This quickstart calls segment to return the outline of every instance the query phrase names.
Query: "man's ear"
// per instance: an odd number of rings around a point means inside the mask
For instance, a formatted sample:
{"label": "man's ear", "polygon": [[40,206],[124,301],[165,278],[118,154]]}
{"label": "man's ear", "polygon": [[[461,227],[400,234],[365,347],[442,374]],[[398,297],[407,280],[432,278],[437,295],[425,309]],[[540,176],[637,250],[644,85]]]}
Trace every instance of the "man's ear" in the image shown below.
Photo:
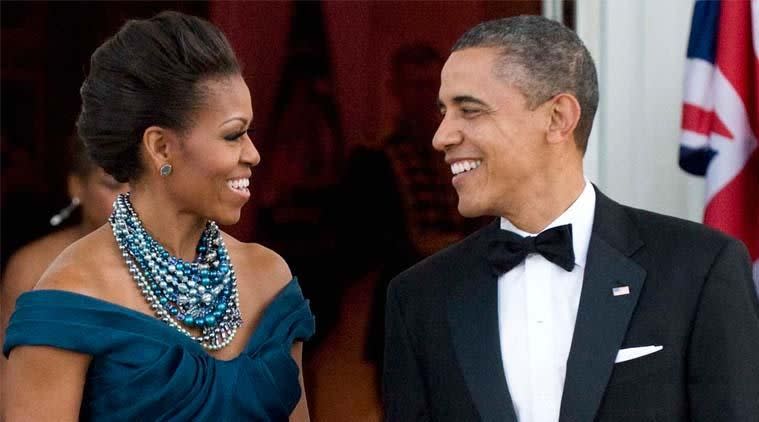
{"label": "man's ear", "polygon": [[559,143],[568,140],[574,140],[574,131],[578,124],[581,113],[581,108],[579,103],[575,96],[567,93],[562,93],[553,97],[548,103],[550,116],[550,121],[548,131],[548,141],[551,143]]}
{"label": "man's ear", "polygon": [[172,153],[175,149],[175,145],[177,140],[175,135],[170,130],[157,126],[150,126],[143,132],[142,143],[145,149],[147,164],[149,167],[149,171],[153,171],[157,174],[162,165],[167,164],[171,164]]}

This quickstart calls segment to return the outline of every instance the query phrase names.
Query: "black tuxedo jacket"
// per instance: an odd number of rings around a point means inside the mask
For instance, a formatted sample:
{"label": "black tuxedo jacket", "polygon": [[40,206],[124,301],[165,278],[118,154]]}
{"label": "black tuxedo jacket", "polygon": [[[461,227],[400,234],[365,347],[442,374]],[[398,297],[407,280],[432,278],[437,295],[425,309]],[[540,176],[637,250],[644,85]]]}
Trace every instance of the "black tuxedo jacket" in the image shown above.
{"label": "black tuxedo jacket", "polygon": [[[577,319],[568,360],[559,421],[759,421],[759,304],[752,282],[747,251],[741,243],[701,225],[619,205],[596,190],[596,207]],[[500,227],[497,220],[457,244],[421,262],[395,278],[388,289],[383,394],[387,421],[517,421],[502,365],[497,312],[497,281],[485,257],[490,236]],[[618,349],[662,344],[663,350],[637,359],[615,364]],[[614,297],[612,288],[626,284],[631,294]]]}

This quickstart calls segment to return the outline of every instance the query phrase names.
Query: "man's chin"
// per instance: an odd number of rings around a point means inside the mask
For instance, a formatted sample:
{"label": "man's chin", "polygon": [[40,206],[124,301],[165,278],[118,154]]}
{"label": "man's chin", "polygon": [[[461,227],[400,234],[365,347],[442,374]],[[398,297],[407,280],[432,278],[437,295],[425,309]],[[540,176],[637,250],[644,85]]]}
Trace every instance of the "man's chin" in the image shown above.
{"label": "man's chin", "polygon": [[475,218],[484,216],[485,212],[479,207],[474,204],[469,203],[460,199],[459,200],[457,209],[460,214],[461,215],[466,218]]}

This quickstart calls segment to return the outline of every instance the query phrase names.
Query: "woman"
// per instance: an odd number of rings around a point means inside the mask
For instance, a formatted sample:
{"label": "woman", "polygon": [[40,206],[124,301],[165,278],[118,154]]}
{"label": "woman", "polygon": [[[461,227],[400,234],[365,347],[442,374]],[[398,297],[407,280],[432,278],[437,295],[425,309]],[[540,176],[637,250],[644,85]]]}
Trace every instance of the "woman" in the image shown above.
{"label": "woman", "polygon": [[10,419],[203,420],[309,420],[300,372],[302,342],[313,334],[314,319],[286,263],[277,254],[259,245],[242,243],[219,231],[217,224],[234,224],[249,197],[248,182],[260,158],[248,134],[253,120],[250,95],[231,47],[221,32],[207,21],[173,12],[164,12],[149,20],[131,21],[93,53],[90,72],[82,87],[82,110],[77,127],[95,161],[119,181],[130,183],[131,193],[118,196],[109,223],[67,248],[48,269],[34,291],[20,296],[8,328],[4,353],[10,353],[7,374],[11,386],[5,411]]}
{"label": "woman", "polygon": [[[62,229],[33,242],[20,249],[10,258],[0,283],[0,345],[16,300],[21,293],[31,290],[39,280],[45,270],[51,263],[66,247],[102,225],[107,221],[114,200],[117,194],[127,191],[126,184],[118,182],[88,159],[83,143],[76,137],[71,138],[71,170],[67,182],[71,204],[51,219],[51,223],[57,226],[77,207],[80,211],[81,217],[78,223]],[[5,378],[5,358],[0,356],[0,380]],[[3,403],[0,399],[0,410]]]}

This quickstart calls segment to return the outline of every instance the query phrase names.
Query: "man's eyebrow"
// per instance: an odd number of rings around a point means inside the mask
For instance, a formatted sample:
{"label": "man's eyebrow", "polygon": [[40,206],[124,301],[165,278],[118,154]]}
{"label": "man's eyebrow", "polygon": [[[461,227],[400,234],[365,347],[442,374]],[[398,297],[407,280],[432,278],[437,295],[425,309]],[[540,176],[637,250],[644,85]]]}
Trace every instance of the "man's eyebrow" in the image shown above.
{"label": "man's eyebrow", "polygon": [[483,101],[471,96],[465,95],[461,96],[457,96],[453,98],[453,102],[457,105],[461,105],[465,103],[471,103],[487,107],[488,105],[484,102]]}
{"label": "man's eyebrow", "polygon": [[[452,101],[455,105],[460,106],[463,104],[474,104],[479,105],[485,107],[489,106],[483,101],[471,96],[465,95],[461,95],[463,96],[458,96],[454,97]],[[441,109],[445,108],[445,104],[441,99],[437,99],[437,107]]]}

